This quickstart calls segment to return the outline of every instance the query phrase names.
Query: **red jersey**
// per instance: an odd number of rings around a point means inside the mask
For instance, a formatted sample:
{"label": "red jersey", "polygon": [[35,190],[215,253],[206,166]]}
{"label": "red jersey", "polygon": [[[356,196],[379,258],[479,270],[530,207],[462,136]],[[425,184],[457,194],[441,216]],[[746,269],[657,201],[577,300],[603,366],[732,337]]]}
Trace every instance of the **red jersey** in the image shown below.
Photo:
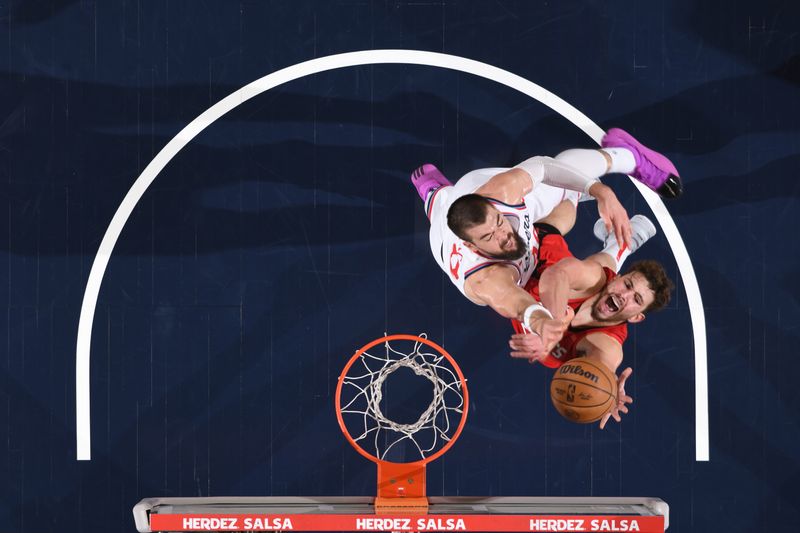
{"label": "red jersey", "polygon": [[[543,365],[553,368],[557,368],[567,361],[580,356],[577,351],[577,344],[588,335],[595,333],[603,333],[613,338],[622,344],[627,337],[627,323],[624,322],[618,325],[599,327],[577,328],[569,327],[559,342],[547,356],[540,361]],[[541,274],[548,267],[567,257],[573,257],[562,235],[555,233],[549,233],[539,236],[540,247],[538,263],[534,272],[525,288],[536,300],[540,301],[539,289],[538,285]],[[577,312],[580,305],[590,297],[569,300],[568,305]],[[618,276],[613,270],[604,267],[607,283]],[[516,319],[512,319],[512,325],[517,333],[523,333],[522,325]]]}

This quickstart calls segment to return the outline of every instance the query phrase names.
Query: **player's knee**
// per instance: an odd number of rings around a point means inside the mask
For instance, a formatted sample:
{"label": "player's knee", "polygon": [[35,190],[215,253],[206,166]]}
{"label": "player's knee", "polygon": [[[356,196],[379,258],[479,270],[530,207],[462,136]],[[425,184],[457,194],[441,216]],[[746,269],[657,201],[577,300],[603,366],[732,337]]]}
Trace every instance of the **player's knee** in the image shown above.
{"label": "player's knee", "polygon": [[576,219],[576,207],[570,200],[565,200],[558,204],[549,215],[538,222],[548,224],[556,228],[562,235],[566,235],[574,226]]}

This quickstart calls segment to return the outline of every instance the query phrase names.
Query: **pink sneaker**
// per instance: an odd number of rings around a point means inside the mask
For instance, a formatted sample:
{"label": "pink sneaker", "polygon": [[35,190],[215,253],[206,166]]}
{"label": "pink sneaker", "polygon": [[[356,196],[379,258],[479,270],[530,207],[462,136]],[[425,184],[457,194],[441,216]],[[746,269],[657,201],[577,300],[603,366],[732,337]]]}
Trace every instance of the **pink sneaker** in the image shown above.
{"label": "pink sneaker", "polygon": [[683,192],[681,179],[675,167],[667,157],[644,146],[628,133],[618,128],[612,128],[606,133],[601,142],[601,147],[625,148],[632,152],[636,162],[636,167],[630,175],[665,198],[677,198]]}
{"label": "pink sneaker", "polygon": [[412,172],[411,176],[411,180],[423,202],[427,201],[429,193],[433,190],[443,186],[452,186],[452,183],[432,164],[424,164]]}

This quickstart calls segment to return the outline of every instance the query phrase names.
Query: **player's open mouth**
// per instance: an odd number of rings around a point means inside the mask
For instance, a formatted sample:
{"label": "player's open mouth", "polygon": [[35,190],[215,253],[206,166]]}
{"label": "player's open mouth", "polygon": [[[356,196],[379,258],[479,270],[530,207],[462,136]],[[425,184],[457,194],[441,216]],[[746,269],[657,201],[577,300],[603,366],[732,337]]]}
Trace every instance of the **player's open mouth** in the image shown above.
{"label": "player's open mouth", "polygon": [[609,311],[613,312],[617,312],[621,308],[622,304],[621,300],[617,297],[613,295],[609,295],[606,300],[606,306]]}

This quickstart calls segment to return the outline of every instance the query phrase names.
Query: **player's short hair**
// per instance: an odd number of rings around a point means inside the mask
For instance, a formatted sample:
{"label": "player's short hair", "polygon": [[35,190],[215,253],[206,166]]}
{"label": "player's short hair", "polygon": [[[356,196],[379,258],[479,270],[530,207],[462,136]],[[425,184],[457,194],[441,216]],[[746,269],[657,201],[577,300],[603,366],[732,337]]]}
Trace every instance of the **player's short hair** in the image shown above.
{"label": "player's short hair", "polygon": [[467,194],[455,200],[451,205],[447,214],[447,225],[458,237],[465,241],[470,241],[469,236],[465,233],[469,229],[486,221],[487,210],[492,204],[484,197],[477,194]]}
{"label": "player's short hair", "polygon": [[643,275],[646,279],[650,288],[654,293],[654,300],[644,311],[646,312],[657,311],[663,308],[669,303],[674,285],[670,278],[667,275],[663,267],[659,262],[652,260],[640,260],[631,265],[626,273],[637,272]]}

